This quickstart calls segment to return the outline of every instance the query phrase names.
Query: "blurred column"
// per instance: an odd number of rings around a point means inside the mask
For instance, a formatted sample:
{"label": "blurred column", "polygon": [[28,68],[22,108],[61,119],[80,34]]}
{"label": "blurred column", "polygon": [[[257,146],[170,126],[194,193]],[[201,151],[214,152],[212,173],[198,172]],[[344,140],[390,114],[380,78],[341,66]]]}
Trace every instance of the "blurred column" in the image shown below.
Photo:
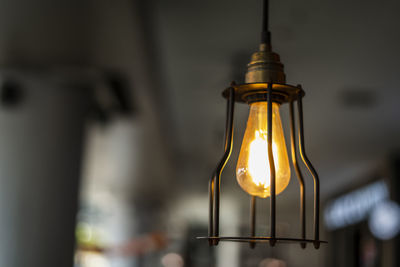
{"label": "blurred column", "polygon": [[0,127],[0,266],[25,267],[41,267],[46,266],[69,267],[73,266],[74,237],[81,158],[82,139],[89,101],[88,91],[71,85],[75,82],[53,74],[39,73],[14,72],[10,75],[0,71],[0,86],[5,78],[14,80],[5,92],[1,86]]}

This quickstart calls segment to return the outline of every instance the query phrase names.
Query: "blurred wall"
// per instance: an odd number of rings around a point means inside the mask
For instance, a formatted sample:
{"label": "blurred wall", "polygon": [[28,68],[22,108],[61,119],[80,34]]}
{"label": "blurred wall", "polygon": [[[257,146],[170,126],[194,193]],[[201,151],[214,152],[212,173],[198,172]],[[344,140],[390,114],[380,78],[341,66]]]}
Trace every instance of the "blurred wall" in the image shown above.
{"label": "blurred wall", "polygon": [[[0,266],[60,266],[70,267],[73,263],[75,221],[81,160],[81,151],[84,126],[88,108],[89,98],[88,91],[80,88],[73,88],[60,77],[54,79],[54,73],[40,73],[18,72],[11,75],[17,81],[20,87],[20,98],[12,105],[0,104],[0,217]],[[4,70],[0,75],[4,79]]]}

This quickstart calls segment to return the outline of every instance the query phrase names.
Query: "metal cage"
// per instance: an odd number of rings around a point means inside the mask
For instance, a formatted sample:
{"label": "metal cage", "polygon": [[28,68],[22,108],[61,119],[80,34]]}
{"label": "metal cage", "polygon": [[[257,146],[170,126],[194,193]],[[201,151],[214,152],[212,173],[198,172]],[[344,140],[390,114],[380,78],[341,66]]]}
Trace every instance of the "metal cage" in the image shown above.
{"label": "metal cage", "polygon": [[[221,241],[248,242],[253,249],[257,242],[268,242],[273,247],[277,242],[288,243],[299,243],[302,248],[306,247],[307,243],[312,243],[317,250],[321,243],[326,243],[326,241],[321,241],[319,237],[320,223],[319,217],[320,209],[320,188],[318,175],[307,156],[305,151],[302,100],[305,94],[301,86],[293,86],[285,84],[273,83],[250,83],[237,85],[233,82],[230,87],[223,92],[223,96],[227,99],[227,113],[225,135],[225,146],[224,153],[209,183],[209,229],[208,236],[198,238],[208,240],[210,246],[216,246]],[[231,154],[233,143],[234,102],[250,103],[256,101],[268,101],[267,130],[268,152],[271,177],[270,190],[270,232],[269,236],[256,236],[255,232],[256,226],[256,197],[252,195],[250,206],[250,236],[243,237],[219,236],[220,198],[221,174]],[[275,168],[272,149],[272,102],[276,102],[280,104],[289,103],[291,151],[292,163],[299,183],[300,195],[300,224],[301,234],[299,238],[277,237],[276,232],[276,185]],[[294,102],[297,102],[298,124],[299,122],[298,131],[299,141],[298,148],[301,158],[313,178],[314,184],[314,188],[313,239],[306,239],[306,209],[305,204],[306,200],[304,179],[298,164],[297,155],[297,150],[295,134]]]}

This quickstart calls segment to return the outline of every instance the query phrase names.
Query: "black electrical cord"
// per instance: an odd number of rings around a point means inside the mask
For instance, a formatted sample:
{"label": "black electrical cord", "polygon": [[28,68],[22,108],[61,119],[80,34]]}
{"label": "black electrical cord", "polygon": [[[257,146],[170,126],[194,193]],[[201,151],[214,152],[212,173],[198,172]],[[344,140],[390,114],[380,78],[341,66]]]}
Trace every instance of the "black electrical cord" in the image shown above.
{"label": "black electrical cord", "polygon": [[269,45],[271,44],[271,35],[269,29],[269,0],[264,0],[263,3],[263,13],[262,26],[261,39],[261,43],[263,43]]}

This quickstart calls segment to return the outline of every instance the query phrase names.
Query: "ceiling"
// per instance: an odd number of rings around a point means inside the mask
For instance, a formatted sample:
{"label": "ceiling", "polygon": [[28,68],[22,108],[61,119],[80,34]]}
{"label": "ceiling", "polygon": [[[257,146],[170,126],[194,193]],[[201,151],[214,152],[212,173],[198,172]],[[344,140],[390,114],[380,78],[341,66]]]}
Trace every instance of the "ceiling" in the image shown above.
{"label": "ceiling", "polygon": [[[225,102],[220,93],[234,80],[242,82],[246,65],[252,53],[257,50],[261,25],[261,0],[238,1],[220,0],[164,0],[142,1],[119,0],[111,5],[106,1],[67,1],[54,5],[52,1],[41,0],[33,2],[0,1],[2,15],[0,46],[2,53],[0,60],[3,66],[60,66],[79,65],[120,71],[129,79],[138,110],[146,114],[141,120],[149,122],[148,131],[164,137],[164,143],[171,152],[170,160],[174,162],[173,174],[179,179],[165,182],[177,183],[177,187],[190,193],[206,193],[208,178],[221,155],[225,116]],[[302,84],[306,92],[304,103],[307,151],[320,175],[323,196],[328,196],[356,181],[378,165],[393,151],[400,146],[400,126],[398,116],[400,109],[398,105],[400,77],[399,72],[400,52],[399,15],[400,2],[395,0],[380,1],[270,0],[270,21],[274,51],[280,54],[289,84]],[[247,105],[237,105],[234,149],[226,177],[232,176],[248,112]],[[156,172],[157,182],[164,179],[164,170]],[[152,144],[154,149],[147,153],[149,158],[161,146]],[[282,117],[287,119],[287,106],[281,106]],[[147,169],[152,169],[152,164],[148,164]],[[288,126],[284,119],[284,128]],[[232,188],[239,188],[233,183]]]}
{"label": "ceiling", "polygon": [[[233,81],[243,81],[246,64],[258,47],[261,18],[261,0],[234,1],[230,0],[122,0],[110,2],[106,0],[68,1],[13,1],[0,1],[0,62],[3,68],[16,67],[20,69],[31,68],[37,72],[42,65],[51,70],[73,66],[98,70],[116,71],[128,80],[136,113],[131,117],[118,118],[109,128],[96,125],[88,134],[83,174],[88,183],[92,182],[95,203],[114,211],[110,228],[113,236],[120,241],[131,235],[157,229],[154,225],[167,225],[165,218],[178,217],[205,223],[207,219],[207,181],[222,153],[225,118],[225,102],[220,93]],[[322,195],[325,199],[369,176],[391,153],[400,147],[399,99],[400,25],[400,1],[340,0],[271,0],[270,19],[274,51],[280,54],[289,84],[302,84],[306,92],[304,103],[306,146],[309,157],[320,174]],[[234,170],[248,113],[247,105],[236,105],[234,150],[223,179],[228,187],[229,208],[222,211],[232,213],[226,221],[241,220],[240,215],[246,210],[238,208],[238,197],[246,198],[234,181]],[[287,218],[281,221],[291,222],[296,206],[287,199],[298,194],[281,194],[290,197],[281,199],[293,209],[285,209]],[[284,127],[287,131],[287,107],[283,105],[281,109]],[[296,182],[293,178],[288,191],[296,190]],[[301,264],[310,260],[309,254],[301,254],[305,261],[297,261]],[[174,224],[176,230],[183,235],[182,224]],[[104,202],[97,201],[99,196],[104,197]],[[109,195],[115,198],[110,202]]]}
{"label": "ceiling", "polygon": [[[306,92],[304,101],[306,145],[309,156],[320,174],[323,194],[329,195],[359,179],[378,164],[400,144],[400,126],[399,119],[400,109],[398,103],[400,78],[398,65],[400,61],[399,1],[351,1],[307,0],[301,1],[287,0],[270,1],[270,14],[273,48],[280,56],[285,68],[288,84],[302,84]],[[177,173],[181,174],[182,184],[188,190],[205,192],[207,179],[221,154],[225,115],[225,102],[221,95],[222,90],[233,80],[239,81],[243,78],[246,63],[258,47],[261,18],[261,0],[244,1],[214,0],[193,1],[183,0],[157,0],[151,5],[157,67],[160,71],[162,81],[157,89],[164,105],[163,122],[167,126],[165,134],[173,139],[173,148],[177,157]],[[247,105],[239,105],[236,110],[235,150],[231,158],[230,171],[234,167],[247,113]],[[287,107],[282,106],[283,118],[287,118]]]}

